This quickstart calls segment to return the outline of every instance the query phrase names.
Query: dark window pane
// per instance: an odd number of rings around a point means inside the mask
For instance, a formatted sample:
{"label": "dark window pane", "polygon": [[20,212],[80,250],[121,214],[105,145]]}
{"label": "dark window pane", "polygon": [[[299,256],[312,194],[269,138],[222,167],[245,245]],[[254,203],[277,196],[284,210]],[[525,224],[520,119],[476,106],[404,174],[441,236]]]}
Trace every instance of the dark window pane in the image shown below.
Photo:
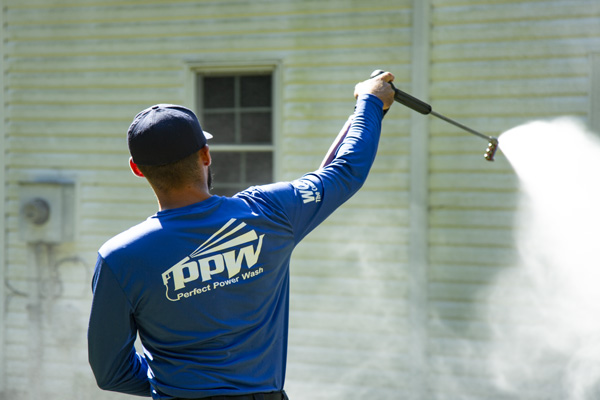
{"label": "dark window pane", "polygon": [[209,145],[212,143],[217,144],[223,144],[225,143],[230,144],[235,143],[235,124],[234,113],[205,113],[201,124],[203,129],[204,129],[213,135],[213,139],[210,140]]}
{"label": "dark window pane", "polygon": [[246,144],[257,143],[271,143],[272,132],[271,125],[271,112],[245,112],[241,114],[241,127],[242,143]]}
{"label": "dark window pane", "polygon": [[220,184],[235,183],[240,183],[240,173],[242,158],[242,153],[236,152],[212,152],[212,161],[211,168],[213,175],[213,180],[215,188]]}
{"label": "dark window pane", "polygon": [[234,107],[234,77],[204,77],[203,98],[203,102],[204,108],[213,108]]}
{"label": "dark window pane", "polygon": [[252,184],[264,184],[272,182],[272,173],[273,165],[271,152],[248,152],[246,155],[246,179]]}
{"label": "dark window pane", "polygon": [[267,107],[271,106],[271,75],[258,75],[256,76],[245,76],[241,77],[241,107]]}

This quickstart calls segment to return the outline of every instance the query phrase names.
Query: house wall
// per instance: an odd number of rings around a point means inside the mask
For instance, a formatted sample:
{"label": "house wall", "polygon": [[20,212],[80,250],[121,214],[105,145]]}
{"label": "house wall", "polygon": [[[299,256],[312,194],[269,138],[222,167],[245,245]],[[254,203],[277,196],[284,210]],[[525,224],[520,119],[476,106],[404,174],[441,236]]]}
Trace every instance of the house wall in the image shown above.
{"label": "house wall", "polygon": [[[3,311],[0,392],[6,399],[115,399],[128,397],[97,390],[87,363],[85,331],[91,298],[90,284],[97,248],[107,239],[155,212],[157,203],[146,183],[128,172],[125,133],[135,113],[153,103],[180,103],[193,107],[193,69],[214,66],[277,65],[276,180],[290,180],[316,168],[353,107],[352,88],[377,68],[393,71],[396,86],[429,102],[436,111],[492,136],[532,119],[569,114],[588,120],[591,53],[597,53],[600,42],[600,9],[594,1],[382,0],[372,4],[356,1],[218,1],[2,0],[3,65],[0,149],[5,149],[0,174],[4,247],[1,266]],[[379,154],[365,187],[298,247],[292,262],[289,360],[286,387],[292,398],[357,399],[376,397],[423,399],[490,398],[501,395],[483,365],[491,340],[485,324],[486,289],[515,262],[514,219],[519,197],[518,179],[500,150],[493,164],[482,160],[486,142],[436,119],[395,105],[385,118]],[[22,234],[22,197],[30,184],[48,184],[73,184],[66,220],[73,220],[74,237],[52,244],[29,242]]]}

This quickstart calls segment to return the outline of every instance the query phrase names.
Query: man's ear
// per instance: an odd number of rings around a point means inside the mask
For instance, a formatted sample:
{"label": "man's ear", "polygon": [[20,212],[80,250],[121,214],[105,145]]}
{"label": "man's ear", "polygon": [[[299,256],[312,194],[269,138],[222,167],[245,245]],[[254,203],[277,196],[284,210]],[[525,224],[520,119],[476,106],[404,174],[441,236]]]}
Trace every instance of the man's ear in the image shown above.
{"label": "man's ear", "polygon": [[144,177],[143,173],[140,170],[137,165],[138,164],[135,164],[131,156],[129,159],[129,165],[133,174],[139,177]]}
{"label": "man's ear", "polygon": [[203,165],[208,166],[210,166],[212,161],[208,145],[205,145],[204,147],[200,149],[200,155]]}

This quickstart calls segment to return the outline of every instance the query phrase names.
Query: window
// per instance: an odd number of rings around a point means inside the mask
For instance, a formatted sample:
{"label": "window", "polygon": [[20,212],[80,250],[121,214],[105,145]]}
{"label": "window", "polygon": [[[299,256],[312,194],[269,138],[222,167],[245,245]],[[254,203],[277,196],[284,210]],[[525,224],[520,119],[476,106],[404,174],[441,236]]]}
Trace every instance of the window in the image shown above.
{"label": "window", "polygon": [[217,195],[230,196],[253,185],[269,183],[273,181],[273,160],[274,156],[273,135],[273,80],[272,73],[258,72],[246,73],[226,74],[228,75],[200,73],[196,75],[198,112],[202,127],[214,135],[209,144],[213,158],[211,169],[214,177],[212,192]]}

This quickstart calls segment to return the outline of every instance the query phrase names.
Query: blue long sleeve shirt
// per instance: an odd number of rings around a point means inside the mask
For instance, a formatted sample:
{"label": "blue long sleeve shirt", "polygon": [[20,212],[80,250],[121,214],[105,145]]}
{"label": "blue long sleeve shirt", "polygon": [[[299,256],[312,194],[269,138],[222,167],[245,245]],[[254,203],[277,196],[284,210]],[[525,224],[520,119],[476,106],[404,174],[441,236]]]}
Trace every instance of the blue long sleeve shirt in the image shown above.
{"label": "blue long sleeve shirt", "polygon": [[[293,249],[306,235],[363,186],[375,157],[381,131],[382,103],[376,96],[364,95],[358,98],[353,123],[330,164],[295,181],[252,187],[230,198],[213,196],[204,201],[181,208],[160,211],[143,222],[109,240],[99,250],[92,284],[93,298],[88,330],[89,361],[98,384],[102,389],[161,399],[236,395],[283,390],[287,351],[289,300],[289,264]],[[139,334],[144,352],[136,353],[134,343]]]}

